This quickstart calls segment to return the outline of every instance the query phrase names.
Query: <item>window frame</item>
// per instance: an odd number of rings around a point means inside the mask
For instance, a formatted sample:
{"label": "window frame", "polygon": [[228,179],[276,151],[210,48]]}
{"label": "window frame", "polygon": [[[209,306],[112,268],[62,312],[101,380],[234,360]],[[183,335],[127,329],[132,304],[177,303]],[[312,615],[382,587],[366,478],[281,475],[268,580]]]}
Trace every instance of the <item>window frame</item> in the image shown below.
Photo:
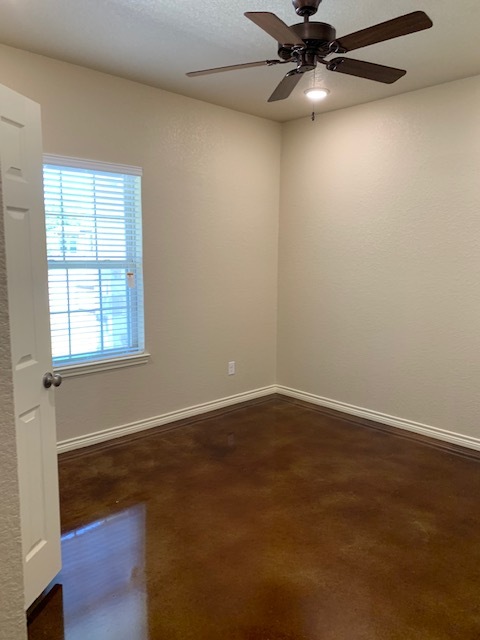
{"label": "window frame", "polygon": [[[137,353],[120,355],[112,358],[107,357],[76,363],[53,366],[55,372],[59,373],[64,377],[71,377],[121,368],[145,364],[150,360],[150,354],[146,349],[144,343],[143,350]],[[101,172],[125,174],[142,177],[143,173],[142,168],[134,166],[72,157],[48,154],[43,154],[43,165],[52,165],[62,167],[69,167]],[[142,296],[143,336],[145,343],[144,311],[145,307],[143,294]],[[140,232],[141,236],[141,243],[143,244],[142,222],[143,218],[141,210]],[[143,255],[141,264],[143,272]]]}

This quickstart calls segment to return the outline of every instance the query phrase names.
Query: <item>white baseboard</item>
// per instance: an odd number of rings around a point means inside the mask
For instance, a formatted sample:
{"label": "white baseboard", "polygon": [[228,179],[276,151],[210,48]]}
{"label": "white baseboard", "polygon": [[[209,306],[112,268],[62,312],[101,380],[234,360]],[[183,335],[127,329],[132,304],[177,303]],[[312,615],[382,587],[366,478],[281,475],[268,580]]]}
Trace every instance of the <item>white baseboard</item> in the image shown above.
{"label": "white baseboard", "polygon": [[57,453],[62,453],[89,446],[152,428],[162,426],[192,417],[247,401],[270,395],[276,393],[276,386],[270,386],[246,392],[179,410],[115,427],[57,442]]}
{"label": "white baseboard", "polygon": [[89,446],[159,426],[170,425],[173,429],[175,422],[247,401],[267,396],[275,393],[348,414],[457,445],[480,451],[480,438],[473,437],[382,413],[283,386],[273,385],[266,387],[235,395],[130,423],[58,442],[57,447],[58,454]]}
{"label": "white baseboard", "polygon": [[360,407],[282,386],[277,386],[276,392],[282,395],[300,400],[362,418],[426,436],[439,440],[476,450],[480,450],[480,438],[477,438],[441,429],[428,425],[396,417]]}

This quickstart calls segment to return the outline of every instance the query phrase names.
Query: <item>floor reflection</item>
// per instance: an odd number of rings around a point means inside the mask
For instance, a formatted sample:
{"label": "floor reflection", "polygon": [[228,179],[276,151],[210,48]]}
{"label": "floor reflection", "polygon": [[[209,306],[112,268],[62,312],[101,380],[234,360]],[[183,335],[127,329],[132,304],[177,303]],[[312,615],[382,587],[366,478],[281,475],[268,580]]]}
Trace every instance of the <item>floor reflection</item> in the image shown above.
{"label": "floor reflection", "polygon": [[480,640],[480,619],[478,607],[480,552],[480,468],[477,461],[436,450],[412,441],[326,417],[321,413],[276,399],[216,415],[183,429],[136,438],[60,460],[61,507],[64,536],[63,602],[65,630],[60,632],[62,604],[59,598],[49,603],[30,629],[30,640]]}
{"label": "floor reflection", "polygon": [[143,504],[132,507],[62,535],[63,568],[58,580],[63,584],[64,630],[66,640],[148,640],[147,605],[145,586],[145,508]]}

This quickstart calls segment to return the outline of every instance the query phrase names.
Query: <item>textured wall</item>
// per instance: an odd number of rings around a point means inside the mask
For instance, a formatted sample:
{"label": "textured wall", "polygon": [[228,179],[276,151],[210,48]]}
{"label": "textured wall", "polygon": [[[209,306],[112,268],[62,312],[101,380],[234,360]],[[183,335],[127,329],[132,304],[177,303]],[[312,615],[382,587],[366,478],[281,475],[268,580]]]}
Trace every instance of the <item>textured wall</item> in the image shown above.
{"label": "textured wall", "polygon": [[[2,46],[0,50],[0,82],[42,104],[44,152],[143,166],[143,188],[145,281],[147,349],[152,353],[150,364],[66,380],[57,394],[57,427],[59,440],[147,418],[273,384],[275,375],[276,339],[276,295],[280,151],[280,125],[89,70]],[[227,361],[237,360],[237,375],[227,377]]]}
{"label": "textured wall", "polygon": [[[380,412],[471,435],[477,435],[479,369],[474,356],[478,346],[478,225],[480,138],[477,114],[480,103],[480,78],[472,78],[320,116],[315,123],[303,119],[283,127],[279,285],[278,383],[297,389]],[[59,440],[142,419],[272,384],[275,380],[277,280],[277,247],[281,130],[278,125],[106,75],[2,46],[0,50],[0,81],[42,104],[45,151],[143,166],[147,345],[153,356],[149,365],[66,380],[56,396]],[[237,360],[237,376],[226,376],[226,362]]]}
{"label": "textured wall", "polygon": [[284,134],[280,234],[278,383],[349,404],[473,436],[479,436],[480,374],[480,298],[478,288],[480,277],[480,179],[480,77],[476,77],[321,116],[313,123],[307,120],[286,124]]}
{"label": "textured wall", "polygon": [[10,351],[8,306],[4,236],[3,209],[0,184],[0,333],[2,337],[0,344],[0,497],[0,640],[20,640],[26,637],[26,629],[24,609],[23,568],[20,525],[15,426],[13,402],[13,388],[11,370],[11,355]]}

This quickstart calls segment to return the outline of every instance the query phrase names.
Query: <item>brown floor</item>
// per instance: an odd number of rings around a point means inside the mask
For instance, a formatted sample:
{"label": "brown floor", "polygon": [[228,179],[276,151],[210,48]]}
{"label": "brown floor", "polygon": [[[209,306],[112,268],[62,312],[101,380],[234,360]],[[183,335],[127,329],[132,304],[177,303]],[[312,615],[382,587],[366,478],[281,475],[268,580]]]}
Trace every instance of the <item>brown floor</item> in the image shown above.
{"label": "brown floor", "polygon": [[70,640],[475,640],[480,639],[480,461],[442,451],[411,440],[330,417],[312,409],[276,398],[217,415],[166,433],[154,433],[107,448],[61,458],[60,472],[64,567],[60,577],[63,586],[31,623],[29,639]]}

